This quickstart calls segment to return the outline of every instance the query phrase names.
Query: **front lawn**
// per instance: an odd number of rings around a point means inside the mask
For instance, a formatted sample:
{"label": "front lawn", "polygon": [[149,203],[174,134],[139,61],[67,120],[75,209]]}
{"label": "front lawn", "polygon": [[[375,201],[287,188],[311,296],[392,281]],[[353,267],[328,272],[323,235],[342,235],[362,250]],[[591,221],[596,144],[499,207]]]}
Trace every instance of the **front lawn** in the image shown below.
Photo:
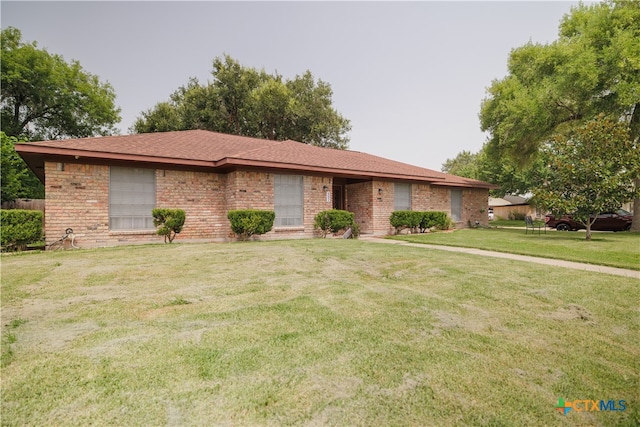
{"label": "front lawn", "polygon": [[[576,425],[637,425],[639,420],[640,291],[639,280],[442,251],[348,240],[318,239],[305,241],[157,245],[2,256],[2,425]],[[555,408],[559,400],[626,400],[626,411],[559,413]]]}
{"label": "front lawn", "polygon": [[640,270],[640,235],[636,233],[622,232],[594,232],[591,241],[586,241],[584,232],[558,232],[554,230],[547,230],[546,235],[543,230],[541,234],[529,232],[525,235],[525,229],[480,229],[463,229],[450,233],[435,232],[431,233],[393,236],[391,238],[410,242],[473,248],[550,258],[630,269]]}
{"label": "front lawn", "polygon": [[[503,219],[499,218],[489,221],[489,226],[494,227],[525,227],[525,220],[515,220]],[[544,225],[544,220],[535,220],[535,222]]]}

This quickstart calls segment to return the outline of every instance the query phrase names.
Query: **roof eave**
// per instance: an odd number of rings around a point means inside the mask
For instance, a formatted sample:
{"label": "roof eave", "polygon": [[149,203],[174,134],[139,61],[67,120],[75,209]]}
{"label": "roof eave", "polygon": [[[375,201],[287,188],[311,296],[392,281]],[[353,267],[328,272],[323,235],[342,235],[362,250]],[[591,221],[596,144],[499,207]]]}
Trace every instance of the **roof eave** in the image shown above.
{"label": "roof eave", "polygon": [[501,187],[496,185],[480,181],[466,182],[450,182],[447,181],[443,182],[433,183],[437,186],[448,187],[473,188],[481,188],[491,190],[498,189]]}
{"label": "roof eave", "polygon": [[214,163],[216,167],[242,166],[249,167],[255,167],[273,169],[282,169],[296,171],[307,171],[346,176],[375,178],[390,179],[397,179],[419,181],[434,183],[443,183],[444,178],[436,177],[429,177],[407,174],[398,174],[359,170],[353,170],[305,165],[290,163],[266,161],[261,161],[238,158],[229,157]]}
{"label": "roof eave", "polygon": [[126,162],[134,162],[173,165],[180,166],[203,167],[209,168],[214,167],[214,162],[207,161],[164,157],[116,153],[102,152],[64,148],[58,148],[25,144],[15,144],[16,151],[21,154],[48,156],[60,158],[69,157],[78,160],[82,158],[89,159],[110,160],[114,160]]}
{"label": "roof eave", "polygon": [[468,182],[452,182],[444,177],[380,172],[363,170],[355,170],[307,165],[292,163],[256,160],[232,157],[227,157],[217,161],[211,161],[132,154],[128,154],[85,150],[62,147],[55,147],[24,143],[25,144],[16,144],[15,149],[25,160],[31,169],[37,174],[39,178],[44,179],[44,172],[42,168],[45,159],[54,159],[59,162],[65,159],[76,161],[83,159],[95,161],[112,161],[162,165],[169,167],[192,167],[223,171],[221,170],[237,167],[250,167],[330,174],[358,178],[372,178],[405,180],[425,182],[433,185],[451,187],[496,189],[500,187],[485,182],[472,180]]}

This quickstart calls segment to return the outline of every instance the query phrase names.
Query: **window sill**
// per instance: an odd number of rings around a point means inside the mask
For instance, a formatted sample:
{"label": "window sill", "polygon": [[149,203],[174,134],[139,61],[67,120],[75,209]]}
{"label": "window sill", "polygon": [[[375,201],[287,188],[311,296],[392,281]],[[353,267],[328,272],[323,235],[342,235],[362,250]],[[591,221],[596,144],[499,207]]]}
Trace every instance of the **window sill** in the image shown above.
{"label": "window sill", "polygon": [[155,235],[157,231],[153,230],[115,230],[111,231],[110,229],[109,234],[110,236],[127,235]]}
{"label": "window sill", "polygon": [[274,232],[278,233],[279,232],[304,232],[305,230],[304,226],[285,226],[283,227],[275,227],[273,228]]}

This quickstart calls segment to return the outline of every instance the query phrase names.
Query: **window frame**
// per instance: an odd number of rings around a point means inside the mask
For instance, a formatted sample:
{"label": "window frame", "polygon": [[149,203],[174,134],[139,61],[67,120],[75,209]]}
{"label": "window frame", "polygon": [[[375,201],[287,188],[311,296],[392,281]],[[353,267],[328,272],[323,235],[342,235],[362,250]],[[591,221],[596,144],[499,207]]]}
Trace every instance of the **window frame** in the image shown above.
{"label": "window frame", "polygon": [[[156,207],[157,197],[157,182],[155,169],[117,166],[109,166],[109,203],[108,207],[109,229],[110,232],[128,232],[133,231],[146,232],[155,230],[153,223],[152,209]],[[127,213],[126,203],[114,203],[120,199],[127,199],[122,193],[117,194],[124,189],[118,187],[118,185],[127,182],[134,186],[142,187],[143,191],[127,190],[131,199],[140,203],[131,203]],[[127,178],[124,174],[124,170],[132,176],[136,175],[134,174],[139,170],[143,179],[137,181],[122,179]],[[128,226],[116,225],[125,221],[131,221]],[[118,171],[122,171],[122,175],[118,176]],[[117,216],[113,211],[120,211]],[[141,226],[136,225],[142,222]],[[139,214],[144,211],[144,215]],[[124,214],[120,213],[124,210]]]}
{"label": "window frame", "polygon": [[[462,222],[463,202],[463,193],[462,189],[456,188],[450,188],[450,209],[451,217],[454,222]],[[454,204],[454,194],[456,195],[455,198],[460,202],[456,207]],[[454,208],[458,208],[455,211]]]}
{"label": "window frame", "polygon": [[[394,211],[408,210],[412,210],[412,183],[394,183]],[[400,195],[403,199],[398,199]],[[408,204],[408,206],[406,203],[408,200]]]}
{"label": "window frame", "polygon": [[[274,228],[304,228],[304,175],[274,174],[274,209],[275,215]],[[292,211],[297,211],[298,216],[291,216]],[[282,192],[291,191],[288,195]],[[299,192],[295,195],[293,191]]]}

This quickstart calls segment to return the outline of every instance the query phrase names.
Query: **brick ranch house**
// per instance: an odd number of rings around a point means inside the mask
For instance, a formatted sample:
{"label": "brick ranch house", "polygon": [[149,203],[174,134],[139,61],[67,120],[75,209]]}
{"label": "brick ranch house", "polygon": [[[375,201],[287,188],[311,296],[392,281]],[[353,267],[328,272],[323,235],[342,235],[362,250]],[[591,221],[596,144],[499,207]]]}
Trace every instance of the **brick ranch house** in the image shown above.
{"label": "brick ranch house", "polygon": [[17,151],[45,185],[45,232],[48,243],[60,237],[69,226],[74,229],[78,247],[91,247],[159,241],[152,224],[151,209],[157,207],[185,209],[186,215],[185,226],[178,239],[182,241],[226,241],[233,238],[226,212],[236,209],[267,209],[276,211],[275,227],[262,239],[312,237],[314,217],[319,211],[335,208],[353,212],[363,234],[385,235],[392,232],[388,217],[395,210],[435,210],[448,212],[459,228],[471,221],[487,225],[488,189],[493,188],[490,184],[426,169],[359,152],[316,147],[293,141],[275,141],[196,130],[23,143],[16,146]]}

